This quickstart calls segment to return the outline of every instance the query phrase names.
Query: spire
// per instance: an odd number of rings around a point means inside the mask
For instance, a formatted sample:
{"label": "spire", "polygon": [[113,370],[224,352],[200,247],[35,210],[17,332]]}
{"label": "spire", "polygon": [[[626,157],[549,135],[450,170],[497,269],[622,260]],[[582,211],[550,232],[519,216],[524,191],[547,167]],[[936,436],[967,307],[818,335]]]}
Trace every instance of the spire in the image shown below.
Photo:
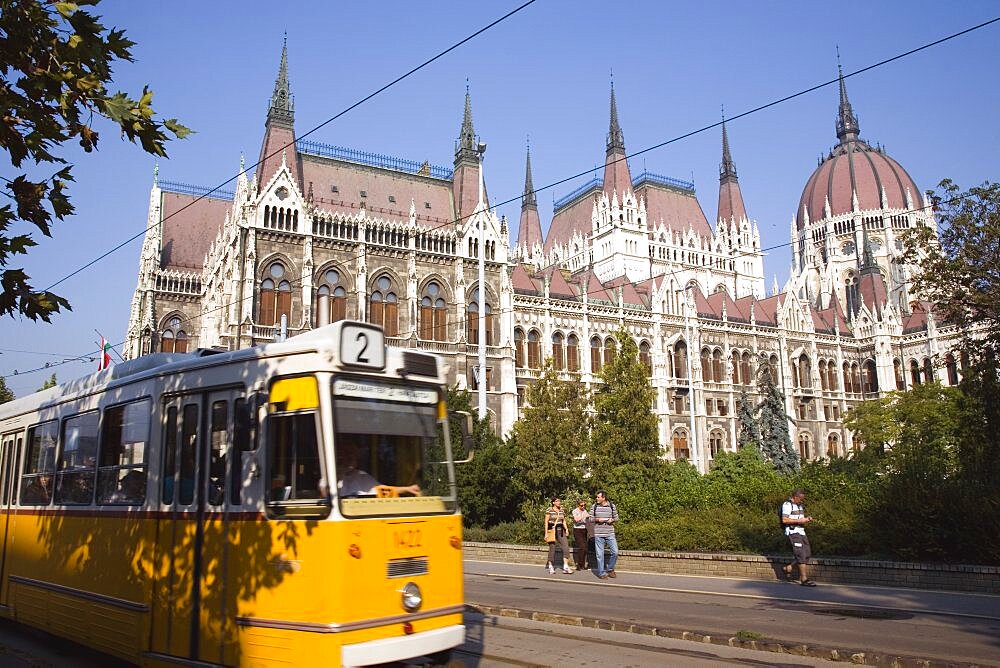
{"label": "spire", "polygon": [[530,144],[529,142],[526,155],[526,168],[524,192],[522,198],[522,207],[527,206],[533,206],[537,207],[536,195],[534,191],[532,178],[530,154]]}
{"label": "spire", "polygon": [[610,200],[616,192],[621,196],[632,187],[631,177],[627,162],[623,134],[619,124],[615,94],[612,80],[610,100],[610,124],[608,133],[604,177],[604,190]]}
{"label": "spire", "polygon": [[745,220],[749,220],[739,184],[734,163],[731,156],[725,122],[723,116],[722,133],[722,161],[720,165],[720,182],[718,216],[718,220],[728,222],[732,221],[738,223]]}
{"label": "spire", "polygon": [[839,48],[838,51],[838,67],[840,100],[837,120],[836,125],[838,138],[842,144],[858,139],[860,130],[858,120],[853,111],[848,98],[842,70],[839,60]]}
{"label": "spire", "polygon": [[609,132],[607,138],[607,151],[609,155],[613,151],[618,150],[624,153],[625,149],[623,134],[619,122],[614,87],[612,78],[610,101],[610,119]]}
{"label": "spire", "polygon": [[533,187],[531,171],[530,150],[529,145],[526,160],[525,191],[522,200],[522,206],[519,224],[517,245],[525,248],[529,256],[534,245],[542,243],[541,225],[537,207],[537,203]]}
{"label": "spire", "polygon": [[475,133],[472,116],[471,105],[471,100],[468,83],[466,89],[465,102],[463,120],[455,151],[455,162],[467,160],[478,164],[478,156],[477,152],[478,144],[478,138]]}
{"label": "spire", "polygon": [[294,119],[294,102],[291,96],[288,76],[287,53],[287,34],[284,39],[279,68],[267,115],[268,122],[275,122],[292,127]]}
{"label": "spire", "polygon": [[728,140],[727,130],[723,111],[722,130],[722,161],[720,165],[720,182],[728,179],[737,180],[737,174],[735,166],[731,156]]}

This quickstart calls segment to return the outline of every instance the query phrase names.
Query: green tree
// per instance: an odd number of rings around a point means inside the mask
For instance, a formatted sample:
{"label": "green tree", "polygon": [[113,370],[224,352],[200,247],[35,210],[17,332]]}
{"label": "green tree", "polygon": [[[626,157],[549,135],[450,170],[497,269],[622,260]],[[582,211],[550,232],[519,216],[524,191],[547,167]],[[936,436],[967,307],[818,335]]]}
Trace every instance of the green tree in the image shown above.
{"label": "green tree", "polygon": [[785,397],[779,389],[766,356],[761,355],[758,366],[758,389],[762,398],[755,410],[760,437],[760,452],[775,468],[780,473],[787,474],[799,471],[800,463],[798,454],[793,448],[789,433],[789,418],[785,410]]}
{"label": "green tree", "polygon": [[761,441],[760,427],[757,420],[754,415],[754,408],[751,400],[747,393],[743,391],[738,401],[737,414],[737,418],[739,426],[739,431],[737,444],[739,449],[742,449],[749,445],[759,448]]}
{"label": "green tree", "polygon": [[53,372],[52,374],[43,384],[38,390],[39,391],[45,390],[54,387],[58,384],[56,373]]}
{"label": "green tree", "polygon": [[615,469],[628,468],[630,478],[649,479],[657,476],[663,464],[658,435],[658,419],[651,409],[655,394],[650,382],[647,368],[639,361],[637,344],[623,328],[616,333],[618,349],[614,357],[601,371],[603,383],[594,396],[595,422],[592,437],[592,449],[589,458],[596,482],[613,481],[616,477]]}
{"label": "green tree", "polygon": [[516,485],[526,501],[534,503],[544,502],[554,494],[562,494],[567,488],[578,488],[582,482],[583,467],[582,456],[588,451],[590,422],[587,410],[588,401],[587,394],[579,384],[560,380],[550,361],[546,360],[539,378],[527,389],[523,416],[515,423],[507,444],[514,450],[517,472]]}
{"label": "green tree", "polygon": [[[50,322],[51,315],[71,306],[66,299],[51,292],[35,290],[23,268],[9,267],[12,260],[35,246],[34,231],[51,237],[51,224],[74,213],[66,190],[72,180],[72,166],[58,154],[68,141],[77,141],[86,153],[97,149],[98,133],[92,125],[95,118],[105,117],[121,135],[153,155],[164,156],[168,132],[180,139],[191,132],[174,119],[159,121],[151,105],[153,93],[147,86],[137,100],[122,92],[109,93],[114,61],[132,61],[131,43],[120,29],[108,29],[98,22],[99,18],[79,6],[97,4],[100,0],[81,0],[77,3],[48,0],[3,0],[0,6],[0,106],[4,111],[0,126],[0,143],[14,168],[19,170],[26,160],[37,166],[48,165],[57,171],[30,177],[26,172],[3,180],[5,192],[14,202],[0,207],[0,314],[19,315]],[[12,229],[17,222],[26,224],[23,231]]]}
{"label": "green tree", "polygon": [[[515,519],[517,514],[518,497],[510,482],[515,474],[513,450],[501,441],[492,430],[488,419],[474,419],[472,435],[475,447],[471,461],[455,465],[459,502],[462,510],[464,523],[468,526],[492,526]],[[447,401],[450,411],[463,411],[475,414],[468,391],[449,388]],[[461,441],[461,427],[453,422],[451,438],[454,449]]]}
{"label": "green tree", "polygon": [[0,404],[5,403],[11,401],[16,398],[14,392],[7,386],[4,378],[0,375]]}

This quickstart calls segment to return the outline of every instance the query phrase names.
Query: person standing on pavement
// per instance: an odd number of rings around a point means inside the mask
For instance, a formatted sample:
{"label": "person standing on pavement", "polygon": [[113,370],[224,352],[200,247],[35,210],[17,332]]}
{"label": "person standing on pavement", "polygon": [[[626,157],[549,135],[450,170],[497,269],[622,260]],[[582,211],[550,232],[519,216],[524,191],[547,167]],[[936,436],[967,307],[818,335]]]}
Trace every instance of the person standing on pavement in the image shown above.
{"label": "person standing on pavement", "polygon": [[582,498],[577,499],[577,506],[572,510],[574,542],[574,553],[576,570],[585,570],[586,566],[588,547],[588,521],[590,518],[590,514],[586,507],[586,501]]}
{"label": "person standing on pavement", "polygon": [[811,522],[812,518],[805,515],[804,505],[805,495],[804,489],[794,489],[791,496],[783,502],[781,509],[781,521],[786,535],[791,543],[793,555],[793,562],[782,567],[787,580],[791,580],[794,565],[798,564],[799,576],[799,584],[803,586],[816,587],[816,583],[808,578],[808,562],[811,557],[811,548],[804,525]]}
{"label": "person standing on pavement", "polygon": [[[596,496],[597,502],[591,507],[591,514],[593,521],[597,570],[596,574],[599,579],[616,578],[615,567],[618,556],[618,548],[614,525],[619,519],[616,507],[608,500],[605,492],[602,490],[597,492]],[[610,549],[610,557],[605,571],[605,545]]]}
{"label": "person standing on pavement", "polygon": [[563,573],[569,574],[573,572],[569,562],[570,554],[567,541],[568,527],[564,512],[561,506],[561,501],[559,497],[554,497],[551,505],[545,514],[545,540],[549,545],[547,569],[550,574],[556,573],[554,565],[556,546],[557,542],[562,551],[563,561]]}

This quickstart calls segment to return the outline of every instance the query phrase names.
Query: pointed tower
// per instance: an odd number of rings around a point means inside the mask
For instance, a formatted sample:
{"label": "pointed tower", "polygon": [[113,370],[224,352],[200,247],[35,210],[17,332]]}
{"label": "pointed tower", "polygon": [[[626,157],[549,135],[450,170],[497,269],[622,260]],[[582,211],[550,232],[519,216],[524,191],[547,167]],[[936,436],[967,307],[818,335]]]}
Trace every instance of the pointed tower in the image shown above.
{"label": "pointed tower", "polygon": [[629,168],[627,162],[623,133],[619,124],[614,88],[612,82],[610,100],[610,124],[607,138],[606,157],[604,176],[604,190],[610,199],[617,193],[620,200],[623,193],[632,188],[632,183]]}
{"label": "pointed tower", "polygon": [[518,233],[517,245],[525,249],[525,256],[530,255],[531,250],[536,243],[541,244],[542,240],[541,225],[538,210],[536,197],[533,186],[530,155],[530,146],[527,151],[525,182]]}
{"label": "pointed tower", "polygon": [[722,161],[720,165],[720,185],[718,211],[718,221],[733,222],[738,223],[748,219],[738,180],[736,169],[730,153],[726,124],[723,119],[722,130]]}
{"label": "pointed tower", "polygon": [[295,181],[301,191],[302,185],[298,157],[295,144],[294,127],[294,101],[291,95],[288,77],[287,54],[287,36],[283,43],[279,70],[269,104],[265,126],[265,131],[257,173],[257,188],[263,187],[280,167],[284,159],[292,173]]}
{"label": "pointed tower", "polygon": [[456,218],[459,224],[463,223],[465,218],[471,215],[477,206],[479,182],[479,139],[474,130],[471,107],[471,97],[467,86],[466,91],[464,113],[459,136],[455,146],[453,185],[453,194]]}
{"label": "pointed tower", "polygon": [[836,124],[837,132],[837,136],[841,144],[858,140],[860,131],[858,119],[854,113],[848,98],[841,65],[838,62],[839,88],[840,100]]}

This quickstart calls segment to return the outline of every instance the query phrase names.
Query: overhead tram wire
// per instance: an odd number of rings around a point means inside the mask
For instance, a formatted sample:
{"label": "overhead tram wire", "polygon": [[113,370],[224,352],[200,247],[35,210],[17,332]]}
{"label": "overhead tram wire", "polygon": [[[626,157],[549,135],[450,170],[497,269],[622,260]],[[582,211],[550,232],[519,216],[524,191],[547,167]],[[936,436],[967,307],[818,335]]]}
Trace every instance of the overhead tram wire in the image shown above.
{"label": "overhead tram wire", "polygon": [[[955,33],[843,75],[844,80],[909,56],[993,24],[1000,21],[1000,16]],[[726,123],[742,118],[839,82],[839,75],[837,78],[818,84],[727,118]],[[722,120],[626,155],[611,164],[632,158],[721,126]],[[586,170],[550,183],[533,190],[533,193],[541,192],[593,172],[593,167]],[[483,29],[479,31],[425,63],[425,65],[490,27],[510,16],[536,0],[531,0]],[[792,246],[794,242],[788,241],[751,252],[743,252],[730,259],[737,259],[744,257]],[[136,235],[59,281],[61,282],[76,274],[112,253],[142,235]],[[426,228],[424,232],[432,232],[457,223],[476,214],[466,216],[462,216],[437,226]],[[32,373],[68,363],[76,360],[67,360],[17,373],[19,375]],[[224,186],[237,177],[232,177],[173,214],[179,213],[214,191]],[[927,203],[923,206],[914,208],[901,212],[901,215],[919,212],[935,205]],[[494,208],[518,201],[524,195],[522,194],[494,204]],[[228,302],[202,314],[209,313],[226,308],[237,302]],[[677,269],[657,276],[662,277],[673,276],[687,269]],[[344,114],[346,110],[313,129],[310,133]],[[349,262],[360,257],[360,255],[344,258],[343,262]],[[170,217],[169,216],[158,223],[150,226],[142,233],[159,225]],[[960,197],[938,202],[948,204],[957,201]],[[555,267],[557,264],[551,264],[538,270],[543,271]],[[81,358],[96,355],[99,351],[80,355]],[[289,284],[296,285],[300,284],[302,279],[293,279]],[[367,99],[387,88],[389,84],[366,98]],[[512,309],[501,309],[496,313],[512,312]],[[636,285],[636,281],[627,281],[621,285],[627,284]],[[114,344],[114,348],[123,345],[126,341]],[[460,324],[467,321],[458,319],[454,324]],[[3,378],[12,378],[15,374],[7,374]],[[184,318],[181,322],[188,322],[193,318]],[[277,154],[278,150],[265,158],[265,159]],[[262,160],[250,167],[261,164]],[[418,67],[406,75],[417,71]],[[392,83],[400,81],[401,77]],[[360,102],[347,109],[355,107]]]}
{"label": "overhead tram wire", "polygon": [[[253,169],[261,165],[268,159],[278,155],[299,140],[309,136],[400,82],[431,64],[483,33],[487,31],[536,2],[538,0],[529,0],[457,42],[344,109],[273,152],[264,156],[257,162],[250,165],[249,169]],[[50,285],[45,291],[49,291],[76,275],[101,261],[172,217],[178,214],[226,186],[238,178],[240,174],[237,174],[196,197],[195,199],[161,220],[147,227],[140,232],[132,236]]]}

